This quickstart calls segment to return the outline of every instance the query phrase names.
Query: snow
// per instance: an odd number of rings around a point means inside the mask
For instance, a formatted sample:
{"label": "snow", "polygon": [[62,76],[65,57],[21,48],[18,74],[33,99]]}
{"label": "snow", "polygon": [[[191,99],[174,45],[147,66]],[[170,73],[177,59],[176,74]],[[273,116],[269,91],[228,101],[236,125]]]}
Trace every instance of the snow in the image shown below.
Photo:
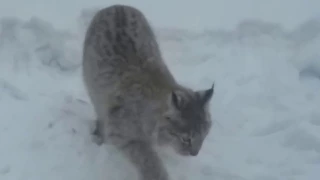
{"label": "snow", "polygon": [[[244,19],[261,19],[265,21],[271,21],[276,23],[280,23],[286,28],[293,29],[302,22],[314,17],[320,16],[319,8],[320,4],[320,0],[229,0],[203,0],[199,1],[187,0],[167,0],[157,1],[135,0],[77,0],[75,4],[75,0],[28,0],[28,4],[23,0],[1,0],[0,12],[0,16],[13,16],[26,20],[33,16],[40,17],[49,21],[56,27],[62,28],[71,27],[75,24],[75,20],[81,10],[85,8],[108,6],[117,3],[123,3],[135,6],[144,11],[156,26],[172,28],[172,27],[197,30],[201,30],[204,28],[219,28],[234,29],[237,24]],[[17,8],[21,3],[23,6]]]}
{"label": "snow", "polygon": [[[208,88],[215,81],[215,93],[212,103],[211,111],[214,119],[214,126],[199,155],[192,158],[185,158],[163,153],[163,157],[173,180],[185,179],[190,180],[312,180],[319,178],[320,160],[320,50],[320,21],[313,18],[305,19],[312,14],[301,13],[301,17],[297,16],[296,27],[289,30],[285,16],[271,22],[267,19],[253,20],[245,19],[240,21],[239,25],[229,30],[211,28],[204,30],[186,28],[184,22],[176,27],[164,23],[164,19],[157,25],[157,17],[152,23],[156,25],[156,31],[164,57],[171,71],[180,82],[195,89]],[[94,143],[90,134],[95,116],[81,80],[81,51],[84,30],[94,11],[91,5],[81,0],[76,6],[77,16],[73,20],[77,25],[73,27],[66,26],[62,29],[53,22],[64,21],[63,13],[54,12],[58,19],[42,18],[41,13],[46,14],[45,9],[35,10],[39,15],[30,18],[20,17],[33,6],[29,3],[21,14],[3,16],[0,21],[0,180],[50,180],[63,179],[76,180],[134,179],[135,171],[111,146],[99,146]],[[9,7],[13,7],[14,1],[0,3],[2,9],[6,3]],[[291,6],[298,7],[304,3],[296,0]],[[88,9],[81,10],[85,4]],[[140,2],[141,7],[147,7]],[[69,22],[69,16],[64,23]],[[304,7],[310,5],[305,2]],[[97,0],[96,4],[103,3]]]}

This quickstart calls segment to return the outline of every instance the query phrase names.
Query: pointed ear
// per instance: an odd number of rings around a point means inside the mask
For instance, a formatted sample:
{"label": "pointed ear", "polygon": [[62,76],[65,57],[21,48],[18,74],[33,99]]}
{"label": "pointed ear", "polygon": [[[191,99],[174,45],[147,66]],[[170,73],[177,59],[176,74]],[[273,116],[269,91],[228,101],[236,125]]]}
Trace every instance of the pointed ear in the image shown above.
{"label": "pointed ear", "polygon": [[205,105],[209,102],[212,97],[214,93],[214,83],[213,83],[211,88],[206,90],[198,91],[197,92],[199,96],[199,98],[202,104]]}
{"label": "pointed ear", "polygon": [[182,97],[178,92],[172,91],[171,94],[171,98],[172,104],[173,104],[175,108],[180,109],[181,109],[183,105],[183,101]]}

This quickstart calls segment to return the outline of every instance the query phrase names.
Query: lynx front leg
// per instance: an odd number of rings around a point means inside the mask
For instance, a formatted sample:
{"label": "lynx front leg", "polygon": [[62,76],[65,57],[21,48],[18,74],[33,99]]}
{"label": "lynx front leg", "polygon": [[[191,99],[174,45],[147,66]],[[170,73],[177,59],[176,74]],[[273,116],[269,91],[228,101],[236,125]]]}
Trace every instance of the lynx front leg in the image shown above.
{"label": "lynx front leg", "polygon": [[[109,112],[108,121],[104,121],[106,130],[104,134],[106,141],[113,144],[134,166],[140,176],[140,180],[169,180],[168,174],[161,159],[153,148],[151,143],[149,142],[151,138],[144,131],[142,127],[144,121],[136,114],[135,108],[130,108],[137,104],[131,104],[129,105],[125,105],[115,106],[110,108]],[[137,109],[142,108],[144,107],[137,107]]]}
{"label": "lynx front leg", "polygon": [[100,144],[104,143],[104,139],[105,139],[103,136],[103,122],[101,118],[97,118],[95,122],[94,132],[93,130],[92,134],[94,135],[94,142],[98,144],[98,145],[102,145]]}
{"label": "lynx front leg", "polygon": [[137,169],[140,174],[141,180],[169,180],[169,177],[167,172],[161,160],[153,149],[150,144],[142,141],[138,141],[132,140],[125,144],[124,146],[120,147],[122,151],[129,159],[134,165]]}

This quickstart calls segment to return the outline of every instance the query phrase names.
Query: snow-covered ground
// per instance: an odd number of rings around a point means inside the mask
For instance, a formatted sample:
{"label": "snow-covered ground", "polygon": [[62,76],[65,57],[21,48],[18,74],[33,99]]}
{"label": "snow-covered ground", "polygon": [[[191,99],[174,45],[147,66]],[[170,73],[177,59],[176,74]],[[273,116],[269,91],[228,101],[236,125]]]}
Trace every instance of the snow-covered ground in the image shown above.
{"label": "snow-covered ground", "polygon": [[[186,28],[157,28],[156,31],[165,59],[176,78],[184,84],[196,89],[207,88],[215,81],[215,92],[211,109],[215,124],[199,156],[186,159],[174,156],[164,157],[173,180],[315,180],[319,178],[320,168],[320,22],[316,20],[307,20],[292,30],[285,29],[283,24],[277,24],[263,21],[245,20],[230,31],[216,29],[195,32]],[[90,133],[94,116],[92,107],[89,102],[82,83],[80,66],[83,34],[87,23],[91,17],[91,11],[83,10],[73,21],[79,23],[77,27],[64,30],[57,29],[50,20],[34,17],[30,19],[14,18],[22,14],[13,12],[9,17],[1,17],[0,22],[0,180],[7,180],[130,180],[134,179],[134,171],[124,159],[116,154],[116,150],[105,145],[99,146],[92,142]],[[57,21],[64,21],[63,14],[56,11]],[[5,2],[0,1],[0,6],[4,9]],[[157,26],[157,21],[151,22]]]}

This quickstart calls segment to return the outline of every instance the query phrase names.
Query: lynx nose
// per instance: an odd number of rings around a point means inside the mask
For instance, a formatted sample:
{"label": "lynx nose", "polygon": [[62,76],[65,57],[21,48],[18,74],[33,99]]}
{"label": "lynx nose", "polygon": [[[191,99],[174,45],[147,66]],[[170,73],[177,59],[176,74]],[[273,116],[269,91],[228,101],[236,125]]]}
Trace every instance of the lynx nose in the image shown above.
{"label": "lynx nose", "polygon": [[189,153],[191,154],[189,155],[196,156],[197,156],[199,152],[199,150],[195,149],[191,149]]}

